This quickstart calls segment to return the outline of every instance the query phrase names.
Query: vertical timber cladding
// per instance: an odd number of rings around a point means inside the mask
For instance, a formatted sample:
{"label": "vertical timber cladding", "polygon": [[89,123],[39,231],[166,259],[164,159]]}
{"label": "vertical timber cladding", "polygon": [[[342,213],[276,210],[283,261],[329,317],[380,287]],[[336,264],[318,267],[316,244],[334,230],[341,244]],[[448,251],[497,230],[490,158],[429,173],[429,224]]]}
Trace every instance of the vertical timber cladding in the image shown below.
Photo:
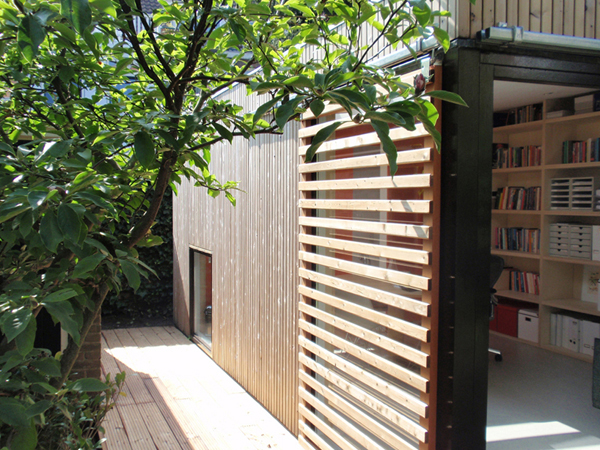
{"label": "vertical timber cladding", "polygon": [[527,31],[600,39],[600,4],[597,0],[477,0],[474,4],[467,0],[453,0],[457,5],[458,9],[457,13],[452,15],[452,21],[456,23],[457,37],[475,38],[478,31],[495,26],[499,23],[506,23],[509,27],[518,26]]}
{"label": "vertical timber cladding", "polygon": [[[439,158],[431,138],[420,124],[413,133],[401,128],[391,128],[390,135],[398,149],[398,172],[394,178],[389,177],[388,163],[376,134],[370,126],[347,123],[338,128],[335,137],[321,145],[314,162],[304,163],[304,156],[313,136],[328,123],[343,118],[343,111],[331,104],[318,119],[305,113],[300,131],[300,230],[299,377],[299,443],[308,450],[351,449],[435,449],[435,430],[438,275],[439,210],[436,201],[439,197]],[[433,84],[442,85],[439,72],[437,79]]]}

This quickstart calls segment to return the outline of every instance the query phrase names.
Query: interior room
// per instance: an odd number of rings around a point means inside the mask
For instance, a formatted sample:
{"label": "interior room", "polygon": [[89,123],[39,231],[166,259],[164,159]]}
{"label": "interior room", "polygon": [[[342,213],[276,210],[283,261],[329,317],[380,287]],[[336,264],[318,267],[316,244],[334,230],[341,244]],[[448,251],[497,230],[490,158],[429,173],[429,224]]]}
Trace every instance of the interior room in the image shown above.
{"label": "interior room", "polygon": [[490,347],[501,354],[490,352],[487,422],[487,449],[600,449],[600,410],[592,405],[592,369],[594,337],[600,338],[600,297],[598,286],[600,271],[600,97],[594,89],[496,80],[494,84],[494,137],[492,181],[491,253],[504,259],[504,266],[494,287],[498,304],[490,321]]}

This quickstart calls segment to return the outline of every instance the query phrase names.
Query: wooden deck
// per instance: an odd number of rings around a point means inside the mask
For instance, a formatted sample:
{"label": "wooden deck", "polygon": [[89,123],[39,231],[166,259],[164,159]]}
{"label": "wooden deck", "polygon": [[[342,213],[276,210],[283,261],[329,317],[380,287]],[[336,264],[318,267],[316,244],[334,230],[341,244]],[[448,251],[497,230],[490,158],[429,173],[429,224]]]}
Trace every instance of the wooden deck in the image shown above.
{"label": "wooden deck", "polygon": [[104,423],[107,441],[103,448],[110,450],[143,450],[147,449],[184,450],[198,449],[207,450],[249,450],[278,448],[288,450],[300,449],[297,439],[208,356],[174,327],[151,327],[103,331],[102,369],[104,373],[126,372],[125,395],[118,398],[116,407],[111,411]]}

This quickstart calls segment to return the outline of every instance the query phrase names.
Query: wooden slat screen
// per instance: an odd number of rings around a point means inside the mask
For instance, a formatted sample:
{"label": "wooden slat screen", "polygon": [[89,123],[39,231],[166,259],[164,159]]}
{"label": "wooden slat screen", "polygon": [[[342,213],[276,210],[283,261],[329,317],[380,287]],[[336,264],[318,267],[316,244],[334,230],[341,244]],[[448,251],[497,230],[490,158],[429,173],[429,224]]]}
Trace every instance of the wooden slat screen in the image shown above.
{"label": "wooden slat screen", "polygon": [[[299,442],[305,449],[427,449],[435,446],[435,396],[437,283],[436,276],[438,227],[436,202],[439,185],[439,156],[430,137],[420,125],[415,132],[392,128],[391,135],[398,148],[398,174],[392,179],[378,139],[369,126],[349,124],[339,128],[334,137],[322,145],[313,162],[305,163],[304,156],[313,136],[331,121],[340,119],[344,112],[330,105],[319,119],[305,113],[299,135],[300,250],[299,359]],[[438,70],[436,85],[442,84]]]}

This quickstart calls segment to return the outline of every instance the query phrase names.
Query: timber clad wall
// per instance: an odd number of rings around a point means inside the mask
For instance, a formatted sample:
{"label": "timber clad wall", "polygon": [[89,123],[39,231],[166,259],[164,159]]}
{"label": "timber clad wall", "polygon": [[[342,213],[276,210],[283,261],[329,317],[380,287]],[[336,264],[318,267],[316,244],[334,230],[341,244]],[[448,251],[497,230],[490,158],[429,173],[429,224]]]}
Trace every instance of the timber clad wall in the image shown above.
{"label": "timber clad wall", "polygon": [[[213,359],[288,428],[295,433],[297,429],[297,322],[298,286],[297,235],[298,226],[297,209],[298,196],[297,189],[297,133],[298,123],[288,124],[284,136],[258,137],[254,140],[235,139],[233,145],[219,145],[212,149],[211,169],[220,181],[236,180],[243,191],[236,194],[237,206],[233,207],[223,195],[215,199],[208,196],[205,189],[195,187],[183,181],[174,199],[174,280],[175,322],[186,334],[190,334],[190,246],[212,252],[213,293],[212,352]],[[231,92],[232,101],[245,106],[247,111],[254,109],[243,85]]]}
{"label": "timber clad wall", "polygon": [[523,27],[525,31],[529,31],[590,38],[600,38],[600,9],[598,0],[477,0],[474,6],[467,0],[455,0],[458,4],[458,14],[454,16],[457,34],[450,37],[469,37],[474,38],[478,31],[494,26],[501,22],[506,22],[509,26],[516,26]]}

